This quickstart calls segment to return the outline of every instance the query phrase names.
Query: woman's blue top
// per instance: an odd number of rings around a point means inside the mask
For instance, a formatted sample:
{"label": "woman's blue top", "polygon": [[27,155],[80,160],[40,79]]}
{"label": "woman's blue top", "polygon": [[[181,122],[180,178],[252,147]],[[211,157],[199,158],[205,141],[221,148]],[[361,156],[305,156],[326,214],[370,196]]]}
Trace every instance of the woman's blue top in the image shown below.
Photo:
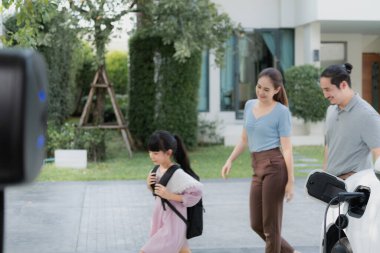
{"label": "woman's blue top", "polygon": [[289,108],[282,104],[276,101],[276,104],[272,111],[267,114],[260,117],[256,118],[253,113],[253,106],[257,103],[257,99],[253,99],[247,101],[245,105],[244,114],[244,128],[246,129],[248,140],[248,145],[250,152],[258,152],[272,149],[280,146],[280,137],[290,137],[292,128],[291,121],[291,114]]}

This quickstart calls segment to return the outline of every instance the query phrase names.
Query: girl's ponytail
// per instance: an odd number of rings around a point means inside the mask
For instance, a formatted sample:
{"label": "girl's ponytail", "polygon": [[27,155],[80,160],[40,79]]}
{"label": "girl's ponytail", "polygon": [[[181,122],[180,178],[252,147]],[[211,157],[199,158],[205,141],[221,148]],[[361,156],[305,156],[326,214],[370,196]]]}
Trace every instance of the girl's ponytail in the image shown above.
{"label": "girl's ponytail", "polygon": [[178,135],[174,135],[174,137],[176,140],[177,144],[177,148],[175,152],[174,153],[174,157],[177,163],[179,163],[184,171],[192,176],[198,180],[199,180],[199,176],[191,169],[189,157],[187,153],[187,151],[184,144],[182,140]]}

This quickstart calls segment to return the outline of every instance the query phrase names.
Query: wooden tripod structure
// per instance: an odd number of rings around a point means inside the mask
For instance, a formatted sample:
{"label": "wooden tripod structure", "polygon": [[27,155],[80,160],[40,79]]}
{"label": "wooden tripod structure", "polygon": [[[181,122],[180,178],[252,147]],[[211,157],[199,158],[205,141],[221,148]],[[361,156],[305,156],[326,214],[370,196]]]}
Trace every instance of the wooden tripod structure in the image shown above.
{"label": "wooden tripod structure", "polygon": [[[86,128],[112,129],[119,129],[125,142],[129,157],[132,157],[132,144],[133,142],[124,118],[119,107],[116,102],[115,93],[112,85],[106,73],[104,66],[103,65],[99,67],[96,73],[93,81],[91,87],[88,97],[79,122],[79,127]],[[110,97],[113,109],[116,117],[117,123],[113,125],[109,124],[93,125],[89,125],[88,122],[89,116],[91,111],[93,98],[96,93],[97,89],[106,89]]]}

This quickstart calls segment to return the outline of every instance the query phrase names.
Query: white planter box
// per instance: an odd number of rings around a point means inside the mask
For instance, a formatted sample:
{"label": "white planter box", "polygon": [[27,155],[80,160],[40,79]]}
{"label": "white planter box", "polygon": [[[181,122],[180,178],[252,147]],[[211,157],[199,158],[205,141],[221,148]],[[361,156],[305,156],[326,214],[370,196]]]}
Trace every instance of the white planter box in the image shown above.
{"label": "white planter box", "polygon": [[87,167],[87,150],[55,150],[54,153],[55,159],[55,163],[56,167],[69,168],[83,169]]}

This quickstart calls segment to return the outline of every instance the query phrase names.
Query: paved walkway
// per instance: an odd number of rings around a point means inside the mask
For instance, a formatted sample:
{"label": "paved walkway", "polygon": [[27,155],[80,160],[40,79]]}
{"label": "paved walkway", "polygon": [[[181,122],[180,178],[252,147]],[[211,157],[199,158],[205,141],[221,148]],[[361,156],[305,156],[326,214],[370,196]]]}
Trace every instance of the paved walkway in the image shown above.
{"label": "paved walkway", "polygon": [[[146,189],[145,181],[103,181],[99,182],[74,182],[36,183],[24,186],[6,188],[6,220],[5,253],[71,253],[75,252],[88,253],[136,253],[146,240],[149,230],[153,199]],[[204,218],[204,236],[189,240],[194,253],[253,253],[264,252],[264,244],[258,236],[250,230],[248,214],[248,199],[250,179],[230,179],[226,181],[217,179],[213,180],[204,180],[204,201],[206,212]],[[293,201],[285,204],[283,227],[283,236],[297,249],[303,253],[317,253],[324,208],[322,204],[307,198],[304,192],[304,179],[297,179],[295,191],[296,195]]]}

